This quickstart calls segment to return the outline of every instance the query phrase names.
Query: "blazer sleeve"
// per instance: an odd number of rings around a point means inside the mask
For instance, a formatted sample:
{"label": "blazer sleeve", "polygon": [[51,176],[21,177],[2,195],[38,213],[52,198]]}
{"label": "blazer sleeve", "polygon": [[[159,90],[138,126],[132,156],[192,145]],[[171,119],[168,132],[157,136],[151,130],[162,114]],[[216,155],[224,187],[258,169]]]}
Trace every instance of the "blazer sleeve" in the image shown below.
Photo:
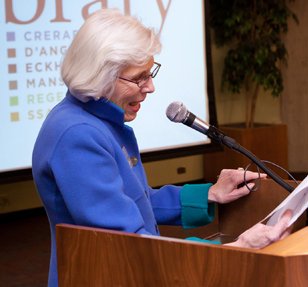
{"label": "blazer sleeve", "polygon": [[215,203],[208,203],[208,192],[212,184],[187,184],[181,187],[172,185],[166,185],[159,189],[151,189],[150,193],[151,195],[151,200],[155,216],[158,224],[181,225],[185,228],[193,228],[205,225],[213,221],[215,214]]}

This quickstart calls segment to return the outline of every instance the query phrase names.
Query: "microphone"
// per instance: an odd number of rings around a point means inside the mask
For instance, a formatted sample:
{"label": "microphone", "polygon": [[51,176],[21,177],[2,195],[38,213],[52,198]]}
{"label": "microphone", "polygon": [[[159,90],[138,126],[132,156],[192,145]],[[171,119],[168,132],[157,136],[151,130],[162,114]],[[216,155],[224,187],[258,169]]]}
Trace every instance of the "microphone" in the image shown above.
{"label": "microphone", "polygon": [[178,123],[182,123],[206,135],[208,135],[208,130],[209,132],[210,127],[207,123],[203,121],[198,117],[191,112],[187,110],[186,106],[181,102],[175,101],[177,102],[173,102],[167,107],[166,111],[166,115],[170,121]]}
{"label": "microphone", "polygon": [[213,140],[219,143],[219,144],[223,144],[232,149],[244,155],[250,159],[268,175],[275,181],[283,187],[290,192],[291,192],[295,189],[286,182],[279,176],[270,169],[252,153],[243,147],[232,138],[225,135],[218,129],[215,127],[206,123],[189,111],[183,103],[179,102],[173,102],[166,108],[166,115],[170,121],[178,123],[182,123],[204,134]]}
{"label": "microphone", "polygon": [[166,110],[166,116],[172,121],[178,123],[182,123],[202,133],[207,136],[211,139],[220,144],[223,144],[227,146],[232,149],[238,149],[239,144],[233,139],[225,135],[219,130],[213,126],[208,124],[195,115],[191,112],[187,110],[186,106],[181,102],[176,101],[169,104]]}

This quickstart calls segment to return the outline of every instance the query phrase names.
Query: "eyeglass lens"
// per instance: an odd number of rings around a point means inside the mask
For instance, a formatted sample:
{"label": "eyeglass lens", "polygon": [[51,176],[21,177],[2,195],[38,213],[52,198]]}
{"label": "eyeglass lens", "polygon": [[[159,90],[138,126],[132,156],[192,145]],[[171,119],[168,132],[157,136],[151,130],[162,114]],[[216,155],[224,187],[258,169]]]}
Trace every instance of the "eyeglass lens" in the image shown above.
{"label": "eyeglass lens", "polygon": [[159,70],[160,66],[161,65],[155,62],[153,63],[156,65],[152,72],[150,74],[139,80],[137,85],[140,87],[141,87],[148,81],[150,77],[153,78],[156,76]]}

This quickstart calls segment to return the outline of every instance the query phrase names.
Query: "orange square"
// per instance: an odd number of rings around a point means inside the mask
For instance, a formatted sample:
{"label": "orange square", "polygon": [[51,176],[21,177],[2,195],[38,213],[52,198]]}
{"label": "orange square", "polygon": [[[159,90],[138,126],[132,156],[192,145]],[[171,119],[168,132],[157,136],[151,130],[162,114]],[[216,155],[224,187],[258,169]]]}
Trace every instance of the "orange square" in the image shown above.
{"label": "orange square", "polygon": [[7,57],[10,58],[15,58],[16,56],[16,49],[11,48],[7,50]]}
{"label": "orange square", "polygon": [[16,122],[19,121],[19,113],[17,112],[12,112],[11,115],[11,120],[12,122]]}
{"label": "orange square", "polygon": [[15,64],[9,64],[8,67],[8,73],[16,73],[17,71],[17,65]]}
{"label": "orange square", "polygon": [[9,81],[9,89],[12,90],[16,90],[18,86],[17,81]]}

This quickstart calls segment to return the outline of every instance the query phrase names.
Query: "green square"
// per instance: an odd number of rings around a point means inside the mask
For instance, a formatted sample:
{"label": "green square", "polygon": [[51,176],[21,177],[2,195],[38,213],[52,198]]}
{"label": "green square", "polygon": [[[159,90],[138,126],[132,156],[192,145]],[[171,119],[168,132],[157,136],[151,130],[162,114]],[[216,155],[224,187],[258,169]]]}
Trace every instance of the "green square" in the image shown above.
{"label": "green square", "polygon": [[10,98],[10,106],[16,106],[20,103],[19,102],[18,96],[13,96],[11,97]]}

